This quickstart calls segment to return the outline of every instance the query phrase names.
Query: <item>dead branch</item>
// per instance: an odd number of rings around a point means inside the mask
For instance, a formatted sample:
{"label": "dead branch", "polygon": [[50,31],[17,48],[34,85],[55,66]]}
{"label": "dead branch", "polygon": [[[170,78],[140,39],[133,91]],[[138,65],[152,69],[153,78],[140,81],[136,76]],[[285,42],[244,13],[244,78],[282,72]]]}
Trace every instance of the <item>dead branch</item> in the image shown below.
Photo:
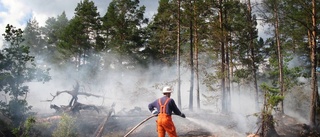
{"label": "dead branch", "polygon": [[96,106],[92,105],[87,105],[79,103],[78,102],[78,96],[81,95],[88,96],[99,97],[103,97],[101,96],[89,93],[83,92],[79,92],[79,88],[80,86],[78,82],[77,82],[75,86],[73,86],[73,90],[71,90],[57,91],[55,95],[54,95],[50,93],[50,94],[52,97],[52,99],[44,100],[47,102],[51,102],[58,96],[63,93],[66,93],[72,96],[72,99],[70,101],[68,106],[66,107],[59,107],[56,105],[50,105],[50,108],[56,110],[56,112],[59,112],[70,111],[74,113],[78,112],[83,109],[93,109],[97,111],[99,114],[99,110]]}
{"label": "dead branch", "polygon": [[103,97],[101,96],[92,94],[84,92],[78,92],[78,95],[93,96],[94,97]]}
{"label": "dead branch", "polygon": [[67,93],[71,95],[72,95],[71,91],[58,91],[57,90],[56,95],[52,95],[50,92],[50,94],[52,97],[52,99],[45,100],[45,102],[52,102],[56,97],[62,93]]}
{"label": "dead branch", "polygon": [[66,91],[57,91],[55,95],[54,95],[50,93],[50,94],[52,97],[52,99],[45,100],[42,102],[51,102],[58,96],[62,93],[66,93],[69,94],[74,97],[78,95],[92,96],[95,97],[103,97],[98,95],[97,95],[84,92],[78,92],[77,95],[73,95],[75,94],[71,91],[64,90]]}

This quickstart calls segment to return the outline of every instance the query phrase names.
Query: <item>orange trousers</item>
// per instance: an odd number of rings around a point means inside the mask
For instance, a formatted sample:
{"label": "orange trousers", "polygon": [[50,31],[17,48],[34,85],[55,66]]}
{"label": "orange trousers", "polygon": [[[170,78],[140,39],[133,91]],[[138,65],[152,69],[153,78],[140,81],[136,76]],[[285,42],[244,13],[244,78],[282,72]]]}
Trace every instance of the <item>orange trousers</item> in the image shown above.
{"label": "orange trousers", "polygon": [[165,133],[167,132],[169,136],[170,137],[177,137],[176,130],[173,122],[171,116],[164,113],[160,114],[159,113],[158,118],[156,122],[157,122],[157,127],[158,137],[165,137]]}

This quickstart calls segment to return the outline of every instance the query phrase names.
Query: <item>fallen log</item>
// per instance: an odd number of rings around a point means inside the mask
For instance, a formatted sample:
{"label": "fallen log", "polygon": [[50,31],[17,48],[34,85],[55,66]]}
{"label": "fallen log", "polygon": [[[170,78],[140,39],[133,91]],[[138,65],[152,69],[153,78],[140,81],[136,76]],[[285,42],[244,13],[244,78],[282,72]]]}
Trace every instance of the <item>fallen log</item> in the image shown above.
{"label": "fallen log", "polygon": [[39,123],[44,123],[49,122],[50,123],[54,121],[57,121],[61,119],[61,116],[59,115],[54,115],[56,116],[52,116],[44,118],[38,118],[36,121]]}
{"label": "fallen log", "polygon": [[109,117],[111,116],[112,112],[114,112],[114,108],[113,108],[115,105],[113,102],[112,107],[107,114],[106,117],[98,127],[97,129],[92,136],[93,137],[101,137],[104,129]]}

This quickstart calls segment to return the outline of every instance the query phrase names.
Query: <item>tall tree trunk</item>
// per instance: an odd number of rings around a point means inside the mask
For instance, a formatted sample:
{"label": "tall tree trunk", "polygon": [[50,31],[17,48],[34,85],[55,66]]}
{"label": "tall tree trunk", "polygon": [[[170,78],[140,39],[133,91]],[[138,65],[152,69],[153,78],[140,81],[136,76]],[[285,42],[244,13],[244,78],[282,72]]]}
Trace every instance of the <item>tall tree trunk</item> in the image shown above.
{"label": "tall tree trunk", "polygon": [[191,75],[190,82],[189,100],[189,108],[192,112],[193,108],[193,95],[194,79],[194,71],[193,56],[193,31],[192,31],[193,29],[192,25],[193,27],[192,19],[190,19],[190,70],[191,74],[189,75]]}
{"label": "tall tree trunk", "polygon": [[[275,34],[277,47],[278,57],[278,61],[279,77],[280,93],[282,97],[284,94],[284,85],[283,78],[284,80],[283,75],[283,59],[281,46],[280,42],[279,25],[279,24],[278,7],[276,7],[278,2],[277,0],[274,5],[275,5],[274,9],[275,23],[274,21],[275,29]],[[282,114],[284,113],[283,102],[282,100],[280,103],[280,113]]]}
{"label": "tall tree trunk", "polygon": [[[222,100],[221,98],[222,104],[222,113],[227,113],[227,102],[226,98],[225,83],[225,49],[224,36],[223,37],[220,42],[221,50],[221,75],[222,73],[221,78],[221,84]],[[220,0],[219,1],[219,24],[220,30],[222,35],[224,35],[224,27],[223,28],[224,23],[223,16],[223,9],[222,2],[224,1]]]}
{"label": "tall tree trunk", "polygon": [[[225,75],[224,74],[225,78],[225,83],[226,91],[225,89],[226,95],[226,102],[227,112],[230,112],[231,110],[231,99],[230,82],[230,77],[229,64],[230,66],[229,57],[229,32],[226,31],[225,34],[224,38],[225,44],[225,71],[224,69]],[[228,11],[224,10],[224,16],[225,20],[224,23],[227,24],[228,24],[227,19],[227,12]]]}
{"label": "tall tree trunk", "polygon": [[80,46],[79,47],[75,49],[77,50],[76,53],[77,51],[76,55],[77,53],[76,61],[76,65],[77,71],[80,71],[81,67],[81,62],[80,64],[81,60],[81,56],[82,52],[81,51],[80,44],[78,44],[78,40],[76,40],[76,45]]}
{"label": "tall tree trunk", "polygon": [[177,82],[178,89],[177,92],[178,100],[177,98],[178,102],[178,107],[181,108],[181,82],[180,78],[181,80],[180,75],[180,0],[178,0],[178,22],[177,26],[178,24],[177,35],[177,72],[178,82],[177,80],[178,84]]}
{"label": "tall tree trunk", "polygon": [[311,87],[312,93],[311,97],[310,116],[310,125],[311,127],[315,127],[317,122],[316,119],[318,103],[318,90],[317,79],[316,70],[317,64],[316,49],[316,45],[317,27],[316,18],[317,20],[316,11],[316,0],[312,0],[312,25],[311,36],[309,36],[309,40],[311,41],[311,46],[310,44],[311,49],[310,51],[311,67],[312,65],[311,72]]}
{"label": "tall tree trunk", "polygon": [[230,46],[229,51],[229,74],[230,86],[230,90],[233,94],[234,92],[232,91],[234,91],[233,76],[233,70],[234,68],[233,63],[232,59],[233,61],[233,52],[232,47],[233,45],[232,38],[230,35],[229,44],[229,48]]}
{"label": "tall tree trunk", "polygon": [[265,120],[267,115],[266,116],[267,112],[267,98],[266,94],[268,93],[264,92],[264,99],[262,111],[261,118],[260,116],[261,122],[261,131],[260,136],[264,137],[265,136],[265,132],[266,122]]}
{"label": "tall tree trunk", "polygon": [[252,26],[252,11],[251,4],[250,0],[248,0],[247,7],[248,5],[248,19],[250,30],[249,34],[250,36],[250,41],[249,45],[251,53],[252,69],[254,84],[255,94],[255,98],[256,104],[255,102],[255,107],[258,112],[259,109],[259,96],[258,92],[257,75],[257,70],[255,60],[256,60],[255,57],[254,39],[254,30],[252,28],[253,24]]}
{"label": "tall tree trunk", "polygon": [[[197,16],[195,16],[194,19],[194,40],[195,54],[194,52],[195,56],[195,65],[196,81],[196,89],[197,105],[198,110],[200,107],[200,97],[199,84],[200,86],[199,79],[199,68],[198,64],[199,66],[198,60],[199,62],[198,57],[198,50],[199,46],[198,41],[198,27]],[[197,15],[197,8],[195,3],[193,7],[194,8],[193,11],[194,11],[194,15]]]}

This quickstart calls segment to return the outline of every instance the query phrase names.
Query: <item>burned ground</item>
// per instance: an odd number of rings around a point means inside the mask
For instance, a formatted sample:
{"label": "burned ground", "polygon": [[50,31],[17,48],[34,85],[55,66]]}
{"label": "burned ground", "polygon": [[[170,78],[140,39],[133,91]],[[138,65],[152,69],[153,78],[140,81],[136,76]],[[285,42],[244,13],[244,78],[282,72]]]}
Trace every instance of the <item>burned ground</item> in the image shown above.
{"label": "burned ground", "polygon": [[[103,129],[101,136],[106,137],[122,137],[128,133],[132,128],[145,119],[150,116],[150,112],[145,110],[137,111],[133,113],[125,113],[121,112],[117,113],[113,113],[108,117],[107,111],[101,113],[97,113],[93,111],[83,110],[78,114],[73,116],[75,120],[74,124],[76,128],[77,137],[95,137],[95,133],[99,127],[104,121],[107,116],[108,118]],[[222,135],[222,131],[222,126],[213,124],[218,123],[230,124],[225,127],[230,127],[229,133],[223,133],[226,135],[241,136],[246,134],[242,134],[234,130],[233,123],[232,119],[227,122],[223,122],[224,118],[212,115],[209,119],[203,119],[209,116],[203,116],[188,112],[187,114],[187,118],[183,118],[179,116],[175,115],[172,116],[175,124],[178,136],[185,137],[214,137]],[[58,124],[62,117],[59,115],[45,115],[37,119],[38,122],[36,127],[42,127],[41,130],[46,132],[38,135],[41,136],[49,136],[56,129]],[[155,116],[138,127],[131,133],[127,136],[132,137],[148,137],[157,136],[156,125],[156,118]],[[209,127],[207,127],[191,121],[188,116],[193,117],[197,117],[202,121],[206,121],[211,124],[205,125]],[[46,125],[46,130],[43,129],[44,125]],[[216,130],[209,131],[214,128],[216,128]],[[132,109],[127,112],[131,111],[137,109]],[[220,132],[217,130],[221,130]]]}
{"label": "burned ground", "polygon": [[[210,111],[202,110],[198,110],[196,111],[184,111],[186,118],[175,115],[172,116],[179,137],[244,137],[254,133],[259,129],[259,124],[256,123],[257,121],[254,116],[243,116],[236,114],[225,114],[211,113]],[[115,113],[112,108],[108,107],[102,108],[101,106],[99,113],[94,110],[80,110],[80,113],[72,114],[68,114],[72,117],[74,122],[72,126],[74,127],[75,136],[80,137],[123,137],[138,124],[145,119],[150,116],[150,112],[137,107],[127,110],[123,110]],[[274,136],[283,137],[318,137],[320,135],[316,130],[312,130],[308,125],[301,123],[294,118],[287,115],[279,115],[274,117],[276,135],[275,133]],[[36,121],[33,132],[33,136],[39,136],[37,137],[47,136],[49,137],[53,135],[53,132],[57,130],[59,123],[63,118],[63,113],[52,113],[50,114],[38,114],[36,117]],[[130,137],[153,137],[157,136],[156,125],[156,118],[155,116],[142,124],[127,136]],[[2,136],[9,135],[7,132],[2,132]]]}
{"label": "burned ground", "polygon": [[[198,113],[185,111],[187,118],[182,118],[175,115],[172,116],[176,127],[177,133],[179,137],[244,137],[256,132],[259,126],[254,124],[253,124],[251,129],[244,129],[243,122],[232,114],[228,114]],[[123,112],[113,113],[108,113],[109,110],[102,111],[98,113],[94,111],[83,110],[78,114],[73,116],[75,120],[76,137],[94,137],[98,136],[107,137],[122,137],[128,133],[133,128],[139,123],[150,116],[150,112],[144,110],[140,110],[136,108]],[[282,116],[280,117],[275,117],[276,120],[275,129],[279,137],[316,137],[320,134],[312,130],[308,129],[308,125],[297,122],[294,118],[287,116]],[[154,117],[145,122],[128,135],[130,137],[148,137],[157,136],[156,127],[156,117]],[[41,131],[44,131],[38,136],[50,136],[57,126],[62,117],[58,115],[46,115],[38,118],[38,122],[40,122],[42,126],[46,125],[46,128],[42,127]],[[97,130],[101,127],[102,123],[104,123],[100,136],[96,134]],[[249,118],[247,116],[243,119]]]}

